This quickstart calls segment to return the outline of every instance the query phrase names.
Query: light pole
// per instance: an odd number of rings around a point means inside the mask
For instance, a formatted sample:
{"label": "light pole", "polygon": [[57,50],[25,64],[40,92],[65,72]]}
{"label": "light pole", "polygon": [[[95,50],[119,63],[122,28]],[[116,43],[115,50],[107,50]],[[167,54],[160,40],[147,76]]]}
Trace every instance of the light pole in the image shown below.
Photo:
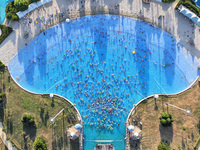
{"label": "light pole", "polygon": [[174,105],[167,103],[166,102],[167,108],[168,111],[168,105],[169,105],[176,108],[182,110],[183,112],[184,110],[186,114],[189,115],[191,114],[191,110],[187,109],[183,109]]}
{"label": "light pole", "polygon": [[51,93],[50,96],[52,99],[54,95]]}
{"label": "light pole", "polygon": [[153,109],[157,110],[158,108],[156,101],[159,97],[159,95],[157,94],[154,95],[155,104],[155,108]]}
{"label": "light pole", "polygon": [[53,123],[54,122],[56,117],[61,113],[64,111],[64,107],[55,117],[50,117],[49,121],[51,122],[49,123]]}
{"label": "light pole", "polygon": [[159,97],[159,95],[157,94],[153,96],[155,97],[153,98],[158,99]]}

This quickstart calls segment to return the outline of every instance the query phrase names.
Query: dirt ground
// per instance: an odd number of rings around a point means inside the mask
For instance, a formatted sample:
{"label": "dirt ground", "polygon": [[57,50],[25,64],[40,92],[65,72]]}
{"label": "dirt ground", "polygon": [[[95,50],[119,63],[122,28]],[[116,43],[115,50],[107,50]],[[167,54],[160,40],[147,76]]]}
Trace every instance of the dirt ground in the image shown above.
{"label": "dirt ground", "polygon": [[[196,143],[200,135],[200,89],[199,84],[197,81],[190,89],[183,93],[175,96],[160,96],[155,102],[154,98],[150,98],[142,102],[138,107],[135,113],[131,116],[130,121],[134,125],[133,119],[138,115],[140,118],[136,123],[139,127],[139,122],[142,122],[142,138],[140,143],[134,145],[134,142],[130,142],[130,146],[131,150],[136,149],[136,145],[140,147],[140,149],[145,150],[156,150],[158,145],[159,145],[160,141],[167,141],[168,145],[170,145],[171,149],[182,150],[193,150]],[[162,112],[167,112],[171,114],[174,120],[172,127],[163,127],[160,123],[159,117],[160,117]],[[184,111],[178,109],[171,106],[167,107],[166,102],[184,109],[188,109],[192,111],[191,115],[187,115]]]}

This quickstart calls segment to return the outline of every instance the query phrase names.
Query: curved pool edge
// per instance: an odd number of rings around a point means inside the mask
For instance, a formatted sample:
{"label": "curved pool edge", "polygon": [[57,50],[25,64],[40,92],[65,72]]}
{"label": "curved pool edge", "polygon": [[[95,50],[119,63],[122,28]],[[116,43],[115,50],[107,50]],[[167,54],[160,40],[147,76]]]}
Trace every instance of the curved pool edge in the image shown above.
{"label": "curved pool edge", "polygon": [[[172,36],[172,37],[176,39],[177,42],[181,43],[184,48],[186,49],[186,46],[182,44],[182,43],[178,37],[177,36],[177,35],[172,33],[165,28],[160,26],[152,21],[152,20],[148,18],[142,18],[137,16],[139,15],[134,14],[130,14],[124,13],[118,14],[113,12],[109,13],[104,12],[100,11],[97,11],[92,14],[87,14],[87,13],[83,15],[77,16],[70,15],[68,18],[71,20],[80,18],[86,16],[103,15],[113,15],[125,17],[131,18],[144,22],[146,22],[166,32]],[[60,24],[64,23],[67,18],[65,18],[60,21],[55,23],[55,24],[50,25],[49,27],[45,28],[31,38],[27,44],[28,44],[35,38],[40,34],[45,31],[51,28]],[[23,45],[23,47],[19,49],[18,49],[17,53],[11,56],[11,60],[10,58],[7,64],[6,62],[6,66],[9,66],[9,64],[12,60],[24,46],[25,46],[27,45]],[[200,62],[199,58],[190,51],[190,55],[191,53],[197,61]],[[5,65],[4,61],[0,60],[4,63]],[[72,14],[74,13],[76,12],[72,12]],[[4,23],[6,20],[5,18]],[[35,11],[34,9],[33,11]]]}
{"label": "curved pool edge", "polygon": [[[154,96],[155,94],[148,96],[142,99],[136,104],[134,106],[131,110],[129,114],[128,115],[127,121],[124,123],[128,123],[128,119],[133,112],[131,111],[135,111],[134,110],[139,104],[145,100],[147,100],[149,98]],[[140,19],[125,15],[123,15],[124,17],[127,16],[125,17],[133,18],[137,20],[139,20],[143,22],[147,22],[160,29],[166,32],[172,36],[178,41],[176,42],[180,42],[181,43],[180,41],[176,39],[174,35],[171,34],[165,30],[156,25],[151,23],[152,22],[141,20],[143,19]],[[197,77],[193,82],[192,84],[191,84],[185,89],[177,93],[173,94],[157,94],[160,95],[166,95],[168,96],[177,95],[186,91],[194,85],[197,80],[199,76],[197,76]],[[29,92],[29,93],[38,95],[41,94],[39,95],[47,94],[51,94],[49,93],[42,93],[44,94],[32,92],[26,89],[21,86],[20,85],[17,81],[18,80],[15,80],[11,74],[10,74],[13,80],[15,81],[15,83],[25,91]],[[53,95],[60,97],[61,97],[67,101],[71,104],[74,105],[70,100],[60,95],[56,94]],[[59,22],[59,23],[52,26],[50,28],[58,25],[59,24],[63,23],[64,21],[63,22]],[[81,116],[77,108],[75,107],[74,107],[79,114],[80,116],[82,122],[82,120]],[[36,37],[43,32],[43,31],[41,32],[34,37],[34,38]],[[16,53],[11,60],[15,57],[18,53]],[[93,16],[91,15],[85,15],[88,16]],[[185,47],[183,44],[182,46],[185,48]],[[117,15],[118,16],[122,16],[122,15]],[[77,18],[81,18],[79,17],[74,17]],[[195,58],[197,61],[199,60]],[[8,68],[9,72],[10,73],[10,71]],[[9,64],[8,65],[9,67]]]}
{"label": "curved pool edge", "polygon": [[[126,144],[126,150],[127,150],[129,146],[128,143],[128,138],[129,140],[128,135],[128,128],[130,121],[129,119],[130,117],[135,111],[137,107],[137,105],[138,107],[140,103],[141,105],[141,103],[149,98],[153,98],[153,97],[155,94],[148,96],[142,99],[136,104],[134,104],[134,106],[131,110],[129,114],[125,123],[126,129],[126,136],[125,138],[126,142],[125,146]],[[160,96],[167,96],[165,95],[169,96],[173,96],[181,94],[185,92],[191,88],[197,81],[200,76],[199,74],[195,80],[194,80],[192,84],[185,89],[179,92],[172,94],[157,94]]]}
{"label": "curved pool edge", "polygon": [[[81,125],[83,126],[84,122],[82,119],[82,118],[79,111],[76,106],[77,105],[73,103],[68,99],[58,94],[55,94],[53,93],[55,96],[62,98],[66,101],[70,103],[75,109],[76,110],[78,119]],[[41,94],[41,93],[32,92],[24,88],[19,84],[17,82],[13,77],[8,68],[7,66],[7,68],[12,79],[17,85],[18,86],[23,90],[31,94],[38,95],[50,95],[51,93],[45,93]],[[80,141],[80,150],[83,150],[83,138],[84,140],[83,135],[83,128],[79,131],[81,132],[80,134],[80,138],[79,143]]]}

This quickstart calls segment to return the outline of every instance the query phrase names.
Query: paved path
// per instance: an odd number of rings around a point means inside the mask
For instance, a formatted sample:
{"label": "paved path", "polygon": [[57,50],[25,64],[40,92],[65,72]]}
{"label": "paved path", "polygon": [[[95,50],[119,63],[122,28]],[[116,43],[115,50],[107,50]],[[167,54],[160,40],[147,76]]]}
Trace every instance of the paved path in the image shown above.
{"label": "paved path", "polygon": [[6,136],[5,132],[2,131],[3,127],[2,123],[0,121],[0,136],[3,142],[6,146],[8,149],[9,150],[18,150],[14,147],[13,147],[11,142],[6,140],[7,136]]}
{"label": "paved path", "polygon": [[[185,46],[189,53],[191,53],[200,60],[200,41],[199,43],[200,36],[199,27],[193,28],[191,21],[182,15],[177,12],[174,8],[177,1],[172,4],[167,4],[159,2],[152,0],[150,4],[146,4],[142,3],[142,0],[84,0],[65,0],[52,0],[54,1],[47,4],[46,3],[44,8],[40,7],[32,12],[23,19],[22,18],[19,22],[9,21],[4,22],[14,28],[14,30],[4,42],[0,46],[0,59],[7,65],[17,52],[28,43],[37,35],[42,31],[59,22],[59,20],[62,20],[66,18],[73,18],[82,16],[86,15],[97,14],[116,14],[128,16],[136,18],[139,15],[144,16],[145,20],[154,24],[160,27],[170,33]],[[36,20],[42,17],[46,18],[45,20],[34,23]],[[29,37],[24,41],[24,34],[28,31]],[[189,40],[194,41],[194,46],[190,45]],[[60,12],[63,12],[63,18],[58,16]],[[120,7],[115,8],[116,3],[118,3]],[[164,17],[160,19],[159,18],[160,15],[164,15]],[[50,16],[53,15],[53,17]]]}

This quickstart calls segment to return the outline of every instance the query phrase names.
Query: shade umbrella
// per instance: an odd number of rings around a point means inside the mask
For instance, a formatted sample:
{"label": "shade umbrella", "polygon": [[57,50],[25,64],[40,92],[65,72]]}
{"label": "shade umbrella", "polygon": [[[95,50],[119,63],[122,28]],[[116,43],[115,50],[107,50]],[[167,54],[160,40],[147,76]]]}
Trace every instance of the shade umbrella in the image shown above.
{"label": "shade umbrella", "polygon": [[135,132],[134,135],[135,138],[139,138],[139,133],[137,132]]}
{"label": "shade umbrella", "polygon": [[81,130],[82,126],[80,124],[76,124],[75,127],[76,130]]}
{"label": "shade umbrella", "polygon": [[75,132],[71,132],[70,134],[71,138],[75,137],[76,133],[75,135]]}
{"label": "shade umbrella", "polygon": [[66,21],[67,22],[69,22],[71,20],[67,18]]}
{"label": "shade umbrella", "polygon": [[2,34],[2,30],[0,28],[0,37]]}
{"label": "shade umbrella", "polygon": [[130,132],[134,131],[135,127],[132,125],[131,124],[128,128],[128,129]]}
{"label": "shade umbrella", "polygon": [[54,96],[51,92],[50,97],[52,98]]}

